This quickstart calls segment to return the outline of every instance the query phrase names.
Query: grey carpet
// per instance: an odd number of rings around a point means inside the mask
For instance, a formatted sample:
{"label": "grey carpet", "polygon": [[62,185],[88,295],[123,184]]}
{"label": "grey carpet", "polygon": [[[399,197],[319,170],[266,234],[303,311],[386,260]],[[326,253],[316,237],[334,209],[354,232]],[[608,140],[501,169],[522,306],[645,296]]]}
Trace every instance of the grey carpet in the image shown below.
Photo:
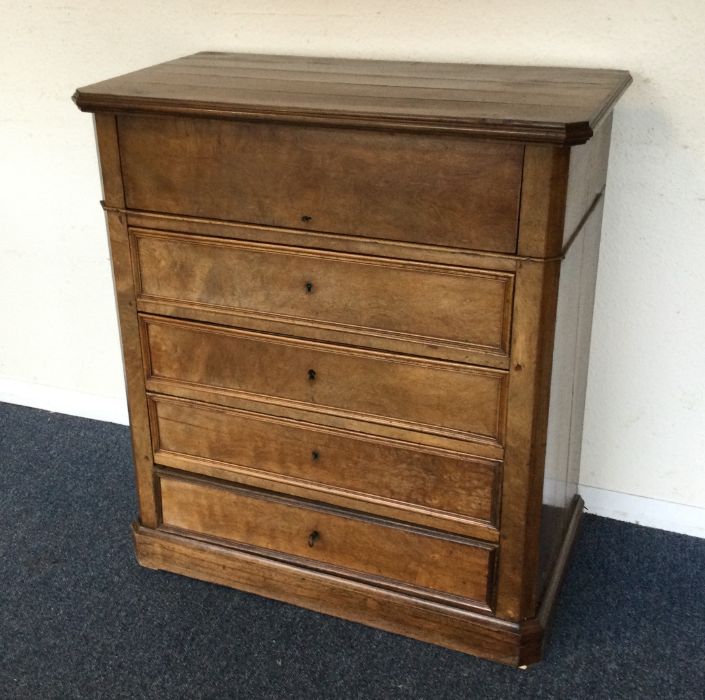
{"label": "grey carpet", "polygon": [[562,592],[544,663],[522,672],[422,643],[206,583],[137,567],[128,528],[135,511],[128,430],[124,427],[0,403],[0,698],[531,698],[705,698],[705,541],[587,515]]}

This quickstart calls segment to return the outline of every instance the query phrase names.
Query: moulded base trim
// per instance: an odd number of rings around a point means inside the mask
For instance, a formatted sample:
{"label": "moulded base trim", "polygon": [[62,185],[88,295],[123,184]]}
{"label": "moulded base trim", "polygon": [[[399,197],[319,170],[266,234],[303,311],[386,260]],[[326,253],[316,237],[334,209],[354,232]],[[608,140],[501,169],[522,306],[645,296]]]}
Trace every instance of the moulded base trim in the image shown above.
{"label": "moulded base trim", "polygon": [[577,498],[565,540],[537,617],[520,623],[504,621],[491,616],[381,588],[372,584],[306,568],[226,546],[133,524],[133,533],[138,561],[142,566],[172,572],[253,593],[432,643],[513,666],[522,666],[535,663],[541,659],[544,634],[570,554],[582,511],[582,499]]}

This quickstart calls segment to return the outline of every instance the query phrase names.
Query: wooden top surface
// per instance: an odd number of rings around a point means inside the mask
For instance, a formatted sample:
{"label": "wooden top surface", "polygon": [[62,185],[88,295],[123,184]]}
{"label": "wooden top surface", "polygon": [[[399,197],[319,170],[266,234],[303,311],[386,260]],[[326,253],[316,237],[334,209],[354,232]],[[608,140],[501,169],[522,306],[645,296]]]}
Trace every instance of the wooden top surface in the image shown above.
{"label": "wooden top surface", "polygon": [[619,70],[481,65],[384,61],[201,52],[78,89],[73,97],[80,110],[155,113],[232,118],[260,119],[385,128],[462,132],[484,137],[570,145],[588,141],[597,123],[606,115],[632,80],[628,72]]}

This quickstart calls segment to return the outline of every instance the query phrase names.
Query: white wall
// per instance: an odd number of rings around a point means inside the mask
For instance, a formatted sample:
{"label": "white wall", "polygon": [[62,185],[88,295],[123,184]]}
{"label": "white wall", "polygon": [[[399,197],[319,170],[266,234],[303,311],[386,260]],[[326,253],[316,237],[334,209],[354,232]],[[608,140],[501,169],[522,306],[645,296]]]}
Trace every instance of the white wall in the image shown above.
{"label": "white wall", "polygon": [[705,127],[705,4],[700,0],[594,0],[590,3],[543,0],[400,2],[302,0],[289,2],[224,0],[205,2],[125,0],[116,4],[96,0],[20,3],[3,1],[0,16],[0,186],[0,399],[104,418],[125,420],[121,365],[93,136],[90,118],[78,112],[69,99],[75,87],[202,49],[472,62],[591,66],[629,69],[636,80],[616,110],[597,294],[581,482],[591,511],[705,536]]}

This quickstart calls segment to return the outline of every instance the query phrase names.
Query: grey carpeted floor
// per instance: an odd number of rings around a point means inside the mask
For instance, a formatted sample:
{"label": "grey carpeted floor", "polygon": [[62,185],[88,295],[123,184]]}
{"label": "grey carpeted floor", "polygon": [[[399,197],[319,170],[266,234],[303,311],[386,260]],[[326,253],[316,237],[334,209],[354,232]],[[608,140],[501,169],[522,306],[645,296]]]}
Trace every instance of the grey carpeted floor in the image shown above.
{"label": "grey carpeted floor", "polygon": [[135,511],[128,430],[124,427],[0,403],[0,698],[391,698],[679,698],[705,698],[705,541],[589,516],[585,518],[574,559],[563,587],[545,662],[524,672],[228,589],[137,567],[128,528]]}

